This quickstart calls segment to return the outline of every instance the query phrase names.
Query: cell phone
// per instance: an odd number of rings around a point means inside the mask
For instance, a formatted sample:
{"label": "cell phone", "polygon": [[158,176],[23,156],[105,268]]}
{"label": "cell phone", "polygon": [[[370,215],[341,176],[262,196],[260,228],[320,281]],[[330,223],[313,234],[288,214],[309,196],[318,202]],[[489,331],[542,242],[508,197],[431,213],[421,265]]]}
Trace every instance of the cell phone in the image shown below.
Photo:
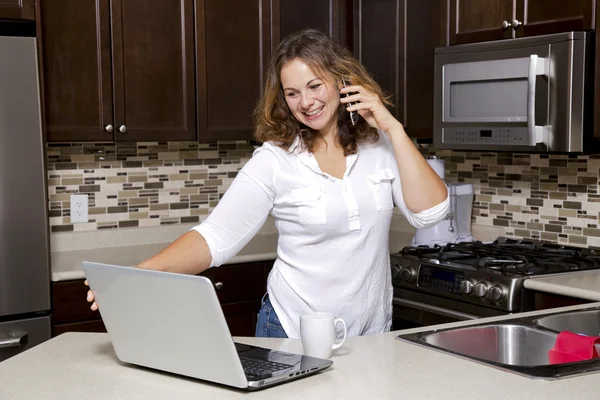
{"label": "cell phone", "polygon": [[[352,125],[354,126],[358,123],[359,117],[359,115],[357,111],[349,111],[350,120]],[[346,93],[342,94],[343,97],[347,97],[351,95],[351,93]],[[342,79],[342,83],[344,88],[346,87],[346,83],[344,79]],[[346,103],[346,107],[348,107],[353,105],[356,103]]]}

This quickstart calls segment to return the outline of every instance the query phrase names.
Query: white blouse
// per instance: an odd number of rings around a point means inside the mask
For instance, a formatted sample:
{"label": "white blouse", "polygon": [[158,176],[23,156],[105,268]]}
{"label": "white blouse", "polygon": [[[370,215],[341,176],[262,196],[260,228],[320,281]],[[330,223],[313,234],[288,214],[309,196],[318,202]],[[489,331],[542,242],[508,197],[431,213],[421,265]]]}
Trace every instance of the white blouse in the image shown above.
{"label": "white blouse", "polygon": [[412,225],[418,228],[435,224],[448,214],[449,198],[435,207],[416,214],[408,210],[403,198],[397,165],[391,145],[386,135],[380,132],[378,142],[360,145],[357,154],[346,156],[346,170],[341,180],[321,171],[313,154],[301,148],[299,139],[292,145],[289,152],[269,142],[263,144],[241,170],[214,210],[202,223],[193,228],[205,238],[212,255],[211,267],[223,264],[240,251],[263,225],[269,214],[273,215],[279,233],[277,251],[278,257],[268,278],[267,290],[272,304],[287,335],[291,338],[300,338],[300,315],[314,311],[331,312],[346,321],[349,337],[387,331],[391,328],[393,294],[389,253],[389,231],[394,204],[398,207]]}

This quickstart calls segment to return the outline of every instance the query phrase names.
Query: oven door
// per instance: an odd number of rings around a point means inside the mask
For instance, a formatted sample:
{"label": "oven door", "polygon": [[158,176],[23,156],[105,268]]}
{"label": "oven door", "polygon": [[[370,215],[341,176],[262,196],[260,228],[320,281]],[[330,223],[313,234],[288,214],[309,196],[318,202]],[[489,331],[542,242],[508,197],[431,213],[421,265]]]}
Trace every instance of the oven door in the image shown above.
{"label": "oven door", "polygon": [[428,293],[400,288],[394,288],[393,307],[393,317],[392,330],[399,330],[441,324],[495,316],[506,315],[507,312],[436,296]]}

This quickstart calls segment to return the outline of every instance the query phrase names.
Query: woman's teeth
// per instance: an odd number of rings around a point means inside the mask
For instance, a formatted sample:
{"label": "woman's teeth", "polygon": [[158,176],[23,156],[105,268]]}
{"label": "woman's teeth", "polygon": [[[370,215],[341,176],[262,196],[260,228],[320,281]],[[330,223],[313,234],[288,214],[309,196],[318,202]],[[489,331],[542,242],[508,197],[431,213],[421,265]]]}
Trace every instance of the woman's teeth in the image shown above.
{"label": "woman's teeth", "polygon": [[305,112],[306,115],[310,117],[315,116],[320,113],[323,109],[323,107],[320,108],[312,112]]}

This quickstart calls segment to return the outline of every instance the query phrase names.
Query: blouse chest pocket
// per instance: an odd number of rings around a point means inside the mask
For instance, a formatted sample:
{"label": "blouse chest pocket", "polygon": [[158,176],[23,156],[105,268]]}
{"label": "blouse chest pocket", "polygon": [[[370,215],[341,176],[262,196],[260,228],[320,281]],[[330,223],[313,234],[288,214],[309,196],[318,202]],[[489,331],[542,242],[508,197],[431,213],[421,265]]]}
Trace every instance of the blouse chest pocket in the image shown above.
{"label": "blouse chest pocket", "polygon": [[318,187],[310,187],[308,188],[295,189],[291,191],[291,202],[296,206],[298,214],[299,222],[302,224],[310,224],[314,225],[319,224],[325,224],[327,220],[326,217],[326,210],[324,200],[322,197],[322,189]]}
{"label": "blouse chest pocket", "polygon": [[395,178],[391,170],[386,168],[379,170],[376,172],[367,176],[370,188],[372,191],[375,198],[376,206],[378,211],[384,211],[393,209],[392,182]]}

